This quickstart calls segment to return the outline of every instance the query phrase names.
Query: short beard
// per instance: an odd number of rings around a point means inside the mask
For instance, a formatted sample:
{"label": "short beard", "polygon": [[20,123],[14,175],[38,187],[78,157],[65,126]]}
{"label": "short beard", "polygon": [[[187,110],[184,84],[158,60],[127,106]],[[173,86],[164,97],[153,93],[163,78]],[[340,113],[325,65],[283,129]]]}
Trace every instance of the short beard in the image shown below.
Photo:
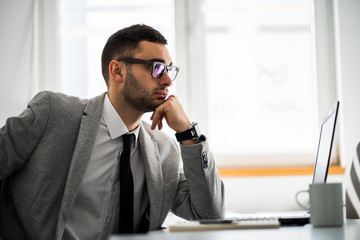
{"label": "short beard", "polygon": [[[131,68],[127,66],[126,65],[127,73],[124,86],[124,87],[122,91],[124,98],[124,99],[130,106],[138,111],[145,113],[146,112],[151,112],[155,110],[161,103],[160,104],[155,102],[152,98],[150,93],[148,93],[147,89],[140,85],[140,84],[136,78],[132,75]],[[164,89],[163,87],[162,90]],[[158,90],[160,89],[155,89]]]}

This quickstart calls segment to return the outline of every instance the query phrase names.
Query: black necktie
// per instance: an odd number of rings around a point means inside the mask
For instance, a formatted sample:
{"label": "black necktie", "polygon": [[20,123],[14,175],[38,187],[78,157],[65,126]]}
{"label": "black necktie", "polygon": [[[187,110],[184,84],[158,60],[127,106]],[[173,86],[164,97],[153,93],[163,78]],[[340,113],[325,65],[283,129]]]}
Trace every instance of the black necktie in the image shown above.
{"label": "black necktie", "polygon": [[133,197],[134,193],[133,180],[132,174],[130,166],[131,141],[131,134],[126,134],[121,137],[123,137],[123,150],[120,157],[120,196],[119,229],[119,233],[133,233]]}

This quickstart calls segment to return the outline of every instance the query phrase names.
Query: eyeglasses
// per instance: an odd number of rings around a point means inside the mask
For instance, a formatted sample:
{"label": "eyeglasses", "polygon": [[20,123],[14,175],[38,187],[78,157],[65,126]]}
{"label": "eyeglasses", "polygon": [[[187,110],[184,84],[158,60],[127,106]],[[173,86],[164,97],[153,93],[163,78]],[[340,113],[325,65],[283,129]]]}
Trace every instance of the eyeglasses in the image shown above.
{"label": "eyeglasses", "polygon": [[152,65],[152,69],[151,74],[155,79],[158,79],[162,77],[165,73],[166,70],[171,80],[174,81],[180,69],[179,67],[170,65],[171,66],[168,66],[165,64],[161,62],[154,60],[145,60],[133,58],[120,58],[116,60],[118,61],[122,61],[130,63],[141,64],[145,64]]}

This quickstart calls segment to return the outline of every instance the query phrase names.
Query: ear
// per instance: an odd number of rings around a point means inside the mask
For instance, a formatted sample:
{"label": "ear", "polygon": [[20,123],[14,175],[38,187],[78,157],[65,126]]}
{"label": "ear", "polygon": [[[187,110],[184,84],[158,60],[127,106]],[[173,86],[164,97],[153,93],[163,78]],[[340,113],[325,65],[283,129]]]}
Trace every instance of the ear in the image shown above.
{"label": "ear", "polygon": [[114,81],[118,83],[123,82],[123,81],[125,77],[125,65],[121,62],[115,61],[117,60],[112,60],[109,65],[109,75],[110,79],[114,79]]}

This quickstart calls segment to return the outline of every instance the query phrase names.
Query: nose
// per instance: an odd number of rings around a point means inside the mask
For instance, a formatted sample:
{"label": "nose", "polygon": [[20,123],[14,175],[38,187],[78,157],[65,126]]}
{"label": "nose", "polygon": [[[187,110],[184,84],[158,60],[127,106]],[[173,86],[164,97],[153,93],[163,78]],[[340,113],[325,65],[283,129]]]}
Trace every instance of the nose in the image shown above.
{"label": "nose", "polygon": [[160,83],[163,86],[170,86],[174,83],[173,82],[169,75],[167,71],[166,70],[164,74],[160,79],[159,77]]}

